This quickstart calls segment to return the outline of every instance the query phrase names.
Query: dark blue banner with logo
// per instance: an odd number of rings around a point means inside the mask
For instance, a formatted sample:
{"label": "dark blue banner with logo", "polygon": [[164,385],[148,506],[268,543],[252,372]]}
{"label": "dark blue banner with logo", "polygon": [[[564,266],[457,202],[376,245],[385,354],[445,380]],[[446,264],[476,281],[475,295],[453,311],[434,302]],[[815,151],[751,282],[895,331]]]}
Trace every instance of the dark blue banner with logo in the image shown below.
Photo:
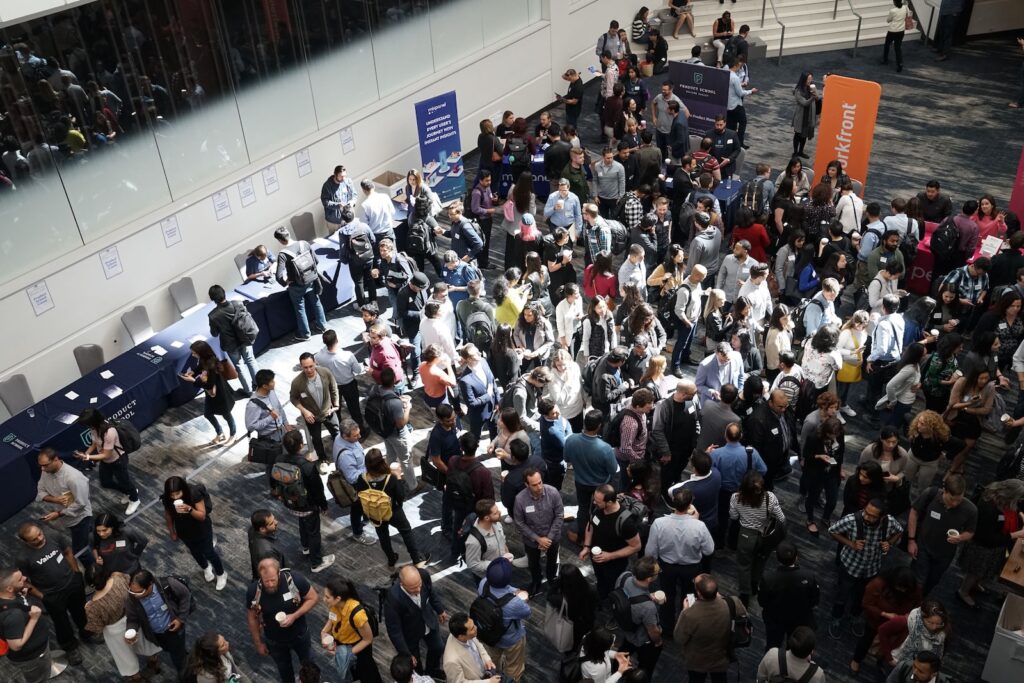
{"label": "dark blue banner with logo", "polygon": [[460,198],[465,194],[464,166],[462,157],[456,98],[456,93],[452,91],[415,104],[418,136],[421,155],[423,177],[428,186],[445,202]]}
{"label": "dark blue banner with logo", "polygon": [[669,61],[669,77],[674,85],[674,92],[684,103],[689,111],[688,126],[691,134],[700,134],[714,128],[715,115],[725,115],[727,110],[730,70],[708,66],[701,64],[693,64]]}

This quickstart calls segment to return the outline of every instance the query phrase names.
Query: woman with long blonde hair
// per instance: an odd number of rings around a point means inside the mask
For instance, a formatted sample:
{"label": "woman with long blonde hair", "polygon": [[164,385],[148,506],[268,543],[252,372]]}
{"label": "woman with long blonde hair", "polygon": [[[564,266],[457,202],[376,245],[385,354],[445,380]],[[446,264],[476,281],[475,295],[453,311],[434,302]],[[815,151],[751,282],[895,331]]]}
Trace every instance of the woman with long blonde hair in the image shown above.
{"label": "woman with long blonde hair", "polygon": [[673,393],[679,380],[673,375],[666,375],[665,371],[668,361],[664,355],[658,354],[650,359],[647,369],[639,381],[639,387],[651,390],[655,397],[656,402]]}
{"label": "woman with long blonde hair", "polygon": [[723,290],[717,288],[709,290],[708,299],[702,314],[706,335],[705,346],[709,352],[715,349],[723,330],[724,324],[724,316],[722,310],[725,303],[725,294]]}

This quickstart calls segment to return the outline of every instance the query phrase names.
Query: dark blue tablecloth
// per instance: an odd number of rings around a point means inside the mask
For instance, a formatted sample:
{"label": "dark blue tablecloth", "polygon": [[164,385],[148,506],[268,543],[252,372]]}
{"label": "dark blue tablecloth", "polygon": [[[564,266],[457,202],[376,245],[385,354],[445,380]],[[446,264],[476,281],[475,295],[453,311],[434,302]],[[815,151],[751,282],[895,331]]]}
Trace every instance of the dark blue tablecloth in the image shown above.
{"label": "dark blue tablecloth", "polygon": [[734,224],[736,212],[742,201],[742,190],[744,182],[734,177],[731,181],[731,186],[727,186],[730,181],[723,181],[715,188],[714,194],[719,201],[722,214],[723,223],[727,232],[731,230]]}

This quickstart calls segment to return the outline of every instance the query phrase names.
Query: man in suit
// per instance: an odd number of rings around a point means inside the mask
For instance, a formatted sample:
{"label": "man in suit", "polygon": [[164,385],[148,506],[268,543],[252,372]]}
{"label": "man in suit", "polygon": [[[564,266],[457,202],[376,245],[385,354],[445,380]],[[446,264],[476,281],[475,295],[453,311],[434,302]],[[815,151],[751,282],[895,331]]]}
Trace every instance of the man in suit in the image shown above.
{"label": "man in suit", "polygon": [[468,342],[459,351],[463,361],[463,369],[458,378],[458,384],[461,395],[466,404],[469,423],[469,430],[478,440],[486,423],[491,439],[496,437],[493,415],[497,402],[493,373],[476,345]]}
{"label": "man in suit", "polygon": [[339,432],[335,416],[340,406],[338,386],[333,374],[327,369],[318,367],[312,353],[304,352],[300,357],[301,372],[293,379],[290,389],[290,401],[299,411],[306,424],[312,445],[317,455],[320,474],[326,474],[329,467],[327,455],[322,438],[322,430],[326,428],[333,442]]}
{"label": "man in suit", "polygon": [[788,459],[791,452],[797,449],[795,421],[789,407],[789,399],[783,391],[777,389],[770,394],[769,400],[760,402],[751,413],[745,416],[743,423],[747,444],[755,445],[764,460],[768,470],[765,480],[766,489],[771,490],[775,480],[782,472],[788,472]]}
{"label": "man in suit", "polygon": [[742,358],[738,352],[734,351],[728,342],[719,342],[716,348],[716,352],[702,360],[698,368],[695,381],[701,398],[703,402],[717,401],[720,397],[720,389],[727,384],[733,384],[738,391],[742,391],[744,379],[744,370]]}
{"label": "man in suit", "polygon": [[494,664],[486,650],[477,638],[477,627],[466,612],[457,612],[451,618],[449,625],[449,636],[443,653],[443,669],[449,683],[477,683],[484,681],[491,683],[500,683],[501,677],[497,675],[485,680],[483,672],[494,669]]}
{"label": "man in suit", "polygon": [[[389,637],[398,653],[412,656],[416,670],[427,675],[443,679],[444,673],[441,667],[441,660],[445,647],[439,628],[448,621],[448,615],[433,589],[429,573],[407,564],[399,572],[399,581],[393,583],[388,592],[384,608],[385,622]],[[425,643],[427,652],[425,667],[421,658],[421,642]]]}
{"label": "man in suit", "polygon": [[762,607],[766,633],[767,648],[781,647],[787,638],[797,627],[804,626],[813,630],[817,627],[814,611],[820,600],[820,588],[812,570],[802,569],[797,564],[798,554],[795,546],[788,541],[780,544],[776,550],[779,566],[763,574],[758,594],[758,601]]}
{"label": "man in suit", "polygon": [[712,444],[720,445],[724,443],[724,436],[726,425],[735,422],[741,422],[741,418],[733,411],[733,406],[737,400],[739,392],[734,384],[724,384],[719,391],[720,396],[718,401],[701,401],[701,430],[697,440],[695,451],[705,451]]}

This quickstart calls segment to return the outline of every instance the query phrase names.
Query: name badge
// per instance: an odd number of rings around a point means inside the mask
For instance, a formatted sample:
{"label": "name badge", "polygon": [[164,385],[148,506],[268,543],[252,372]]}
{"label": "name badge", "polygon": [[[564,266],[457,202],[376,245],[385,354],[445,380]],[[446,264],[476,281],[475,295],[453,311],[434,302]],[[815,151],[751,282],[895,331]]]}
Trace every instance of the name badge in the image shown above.
{"label": "name badge", "polygon": [[567,218],[571,218],[573,214],[571,210],[567,209],[564,212],[564,213]]}
{"label": "name badge", "polygon": [[301,392],[300,396],[302,397],[300,398],[308,398],[308,394],[305,392]]}
{"label": "name badge", "polygon": [[933,319],[941,320],[942,316],[942,312],[937,312],[933,313]]}
{"label": "name badge", "polygon": [[1003,322],[998,325],[998,329],[1004,331],[1008,329],[1008,327],[1007,323]]}
{"label": "name badge", "polygon": [[930,517],[933,519],[937,520],[941,520],[941,515],[938,511],[932,510],[934,511],[930,511]]}
{"label": "name badge", "polygon": [[796,260],[796,255],[794,254],[792,254],[787,257],[787,261],[791,262],[795,262]]}
{"label": "name badge", "polygon": [[997,521],[1000,522],[1005,522],[1005,518],[1004,514],[999,514],[997,517]]}
{"label": "name badge", "polygon": [[161,607],[161,611],[167,611],[168,608],[166,604],[162,604]]}
{"label": "name badge", "polygon": [[601,522],[600,518],[595,515],[592,519],[592,524],[595,526],[599,526],[600,522]]}
{"label": "name badge", "polygon": [[531,505],[525,507],[525,512],[528,513],[534,513],[535,511],[535,506]]}
{"label": "name badge", "polygon": [[57,564],[61,564],[63,562],[64,558],[63,554],[58,553],[56,556],[56,560]]}
{"label": "name badge", "polygon": [[747,415],[753,414],[752,413],[753,409],[751,406],[749,409],[748,407],[745,413]]}
{"label": "name badge", "polygon": [[127,544],[125,540],[119,540],[115,542],[115,547],[118,548],[125,548]]}
{"label": "name badge", "polygon": [[883,257],[885,256],[879,258],[879,262],[882,264],[888,263],[887,262],[887,257]]}
{"label": "name badge", "polygon": [[339,620],[337,614],[332,611],[333,612],[329,612],[329,620],[331,621],[335,621]]}
{"label": "name badge", "polygon": [[290,601],[294,598],[293,597],[292,593],[289,591],[282,594],[282,600],[285,601]]}
{"label": "name badge", "polygon": [[772,435],[778,436],[779,434],[779,429],[777,428],[772,428],[771,431]]}
{"label": "name badge", "polygon": [[695,407],[691,404],[690,406],[689,404],[687,411],[689,414],[693,414],[695,411]]}

